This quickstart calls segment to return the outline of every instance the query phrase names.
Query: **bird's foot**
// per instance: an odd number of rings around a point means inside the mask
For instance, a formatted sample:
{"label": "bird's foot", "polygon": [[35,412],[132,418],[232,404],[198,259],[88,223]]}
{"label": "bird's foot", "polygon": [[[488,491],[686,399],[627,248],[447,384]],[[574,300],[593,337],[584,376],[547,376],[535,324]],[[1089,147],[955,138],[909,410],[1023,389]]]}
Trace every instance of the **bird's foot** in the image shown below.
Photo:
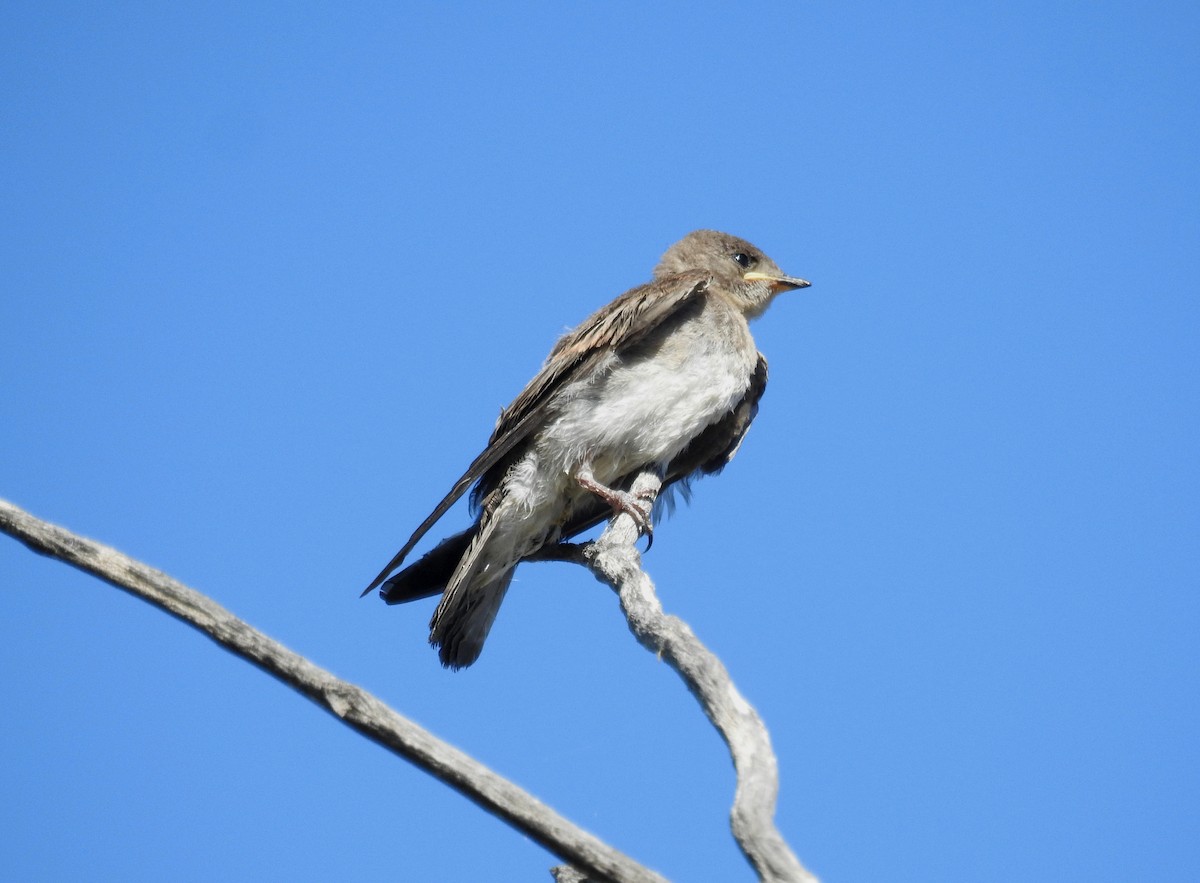
{"label": "bird's foot", "polygon": [[640,533],[648,538],[647,552],[653,543],[653,528],[650,513],[655,494],[636,494],[611,488],[598,482],[588,473],[580,473],[575,479],[580,486],[596,496],[612,507],[615,513],[626,513],[632,518]]}

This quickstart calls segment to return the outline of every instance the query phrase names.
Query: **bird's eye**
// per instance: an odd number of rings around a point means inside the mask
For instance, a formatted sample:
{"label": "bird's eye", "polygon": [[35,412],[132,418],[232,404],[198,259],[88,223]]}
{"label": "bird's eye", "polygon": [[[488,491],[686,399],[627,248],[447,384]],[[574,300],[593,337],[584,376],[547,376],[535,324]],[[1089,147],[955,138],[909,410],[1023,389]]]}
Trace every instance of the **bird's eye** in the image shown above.
{"label": "bird's eye", "polygon": [[739,252],[734,254],[732,257],[735,262],[739,264],[743,269],[748,269],[755,264],[755,260],[747,254]]}

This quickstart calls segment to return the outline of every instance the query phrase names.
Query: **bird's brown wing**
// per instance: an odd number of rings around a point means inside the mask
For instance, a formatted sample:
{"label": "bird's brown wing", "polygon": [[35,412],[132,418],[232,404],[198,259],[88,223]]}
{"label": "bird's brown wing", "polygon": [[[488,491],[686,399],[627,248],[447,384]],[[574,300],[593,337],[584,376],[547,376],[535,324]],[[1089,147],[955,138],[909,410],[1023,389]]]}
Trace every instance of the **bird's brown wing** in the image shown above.
{"label": "bird's brown wing", "polygon": [[702,273],[685,273],[663,278],[630,290],[591,316],[557,342],[540,371],[501,414],[487,446],[475,459],[446,496],[420,525],[405,545],[364,591],[363,596],[381,584],[436,522],[460,499],[470,486],[510,453],[538,427],[547,405],[566,381],[574,376],[585,375],[611,353],[618,353],[641,340],[684,305],[693,301],[707,289],[711,277]]}
{"label": "bird's brown wing", "polygon": [[540,409],[568,377],[588,368],[609,352],[618,352],[641,340],[681,307],[707,288],[710,277],[701,273],[687,273],[658,280],[630,290],[593,314],[557,341],[540,372],[499,416],[490,444],[494,444],[514,431],[524,418]]}

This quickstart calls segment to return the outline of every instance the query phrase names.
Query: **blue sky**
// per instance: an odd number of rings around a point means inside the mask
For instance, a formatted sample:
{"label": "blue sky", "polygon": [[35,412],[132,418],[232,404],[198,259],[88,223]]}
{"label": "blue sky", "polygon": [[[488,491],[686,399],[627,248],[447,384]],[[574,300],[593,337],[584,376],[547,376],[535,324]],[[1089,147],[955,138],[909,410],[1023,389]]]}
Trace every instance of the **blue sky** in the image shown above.
{"label": "blue sky", "polygon": [[[633,643],[610,593],[581,570],[556,563],[523,566],[477,667],[445,673],[424,641],[431,604],[394,609],[357,595],[482,447],[497,412],[530,377],[559,333],[649,274],[662,251],[691,228],[718,227],[748,238],[814,287],[779,299],[754,328],[772,371],[760,415],[735,463],[660,529],[646,564],[665,602],[720,654],[770,727],[783,772],[778,822],[801,858],[827,881],[1187,879],[1200,861],[1200,774],[1196,636],[1200,630],[1200,374],[1197,356],[1200,283],[1200,10],[1193,3],[1002,4],[491,5],[9,5],[0,37],[0,496],[165,570],[504,773],[588,829],[674,880],[751,879],[726,827],[733,777],[723,746],[673,673]],[[547,853],[173,620],[102,583],[0,541],[1,793],[0,876],[11,879],[546,880]]]}

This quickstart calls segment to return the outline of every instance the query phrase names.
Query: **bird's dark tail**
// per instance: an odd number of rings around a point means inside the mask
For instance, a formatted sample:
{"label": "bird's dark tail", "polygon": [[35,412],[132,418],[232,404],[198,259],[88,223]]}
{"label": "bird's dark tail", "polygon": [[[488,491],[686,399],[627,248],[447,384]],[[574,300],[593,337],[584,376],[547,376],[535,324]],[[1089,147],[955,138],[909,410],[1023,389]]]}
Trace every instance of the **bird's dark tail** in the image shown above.
{"label": "bird's dark tail", "polygon": [[[499,521],[485,518],[484,522],[445,539],[420,559],[384,582],[379,593],[387,604],[398,604],[443,594],[431,624],[430,642],[438,649],[442,665],[459,670],[476,661],[511,579],[514,563],[510,554],[491,548],[490,543]],[[491,560],[489,552],[500,552],[503,561]]]}
{"label": "bird's dark tail", "polygon": [[380,596],[387,604],[399,604],[442,594],[456,567],[468,548],[477,531],[477,525],[445,539],[423,557],[383,583],[380,589]]}
{"label": "bird's dark tail", "polygon": [[469,539],[466,549],[450,577],[447,587],[431,621],[430,643],[438,649],[441,662],[446,667],[458,669],[471,665],[478,657],[511,581],[514,569],[520,557],[513,545],[521,539],[521,531],[514,533],[505,509],[506,503],[497,512],[485,512]]}

